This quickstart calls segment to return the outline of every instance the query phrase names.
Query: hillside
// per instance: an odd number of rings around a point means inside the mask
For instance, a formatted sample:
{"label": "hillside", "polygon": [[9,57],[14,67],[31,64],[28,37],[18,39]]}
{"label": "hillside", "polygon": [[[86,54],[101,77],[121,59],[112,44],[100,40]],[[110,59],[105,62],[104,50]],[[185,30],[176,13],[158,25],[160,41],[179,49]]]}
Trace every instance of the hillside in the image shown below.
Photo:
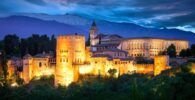
{"label": "hillside", "polygon": [[[16,16],[12,16],[1,18],[0,19],[0,35],[1,39],[8,33],[12,34],[16,34],[22,37],[26,37],[29,36],[34,33],[41,34],[49,34],[47,35],[56,34],[54,35],[69,33],[81,33],[85,35],[86,36],[88,36],[88,31],[90,27],[90,25],[92,21],[91,19],[84,18],[73,15],[54,16],[50,15],[39,15],[35,16],[29,15],[18,15]],[[102,20],[96,20],[97,25],[100,32],[100,33],[113,34],[118,34],[125,37],[156,37],[169,38],[184,39],[188,40],[192,43],[195,43],[195,34],[191,32],[188,32],[176,29],[169,29],[163,28],[165,29],[146,28],[135,24],[129,23],[118,23],[110,22]]]}

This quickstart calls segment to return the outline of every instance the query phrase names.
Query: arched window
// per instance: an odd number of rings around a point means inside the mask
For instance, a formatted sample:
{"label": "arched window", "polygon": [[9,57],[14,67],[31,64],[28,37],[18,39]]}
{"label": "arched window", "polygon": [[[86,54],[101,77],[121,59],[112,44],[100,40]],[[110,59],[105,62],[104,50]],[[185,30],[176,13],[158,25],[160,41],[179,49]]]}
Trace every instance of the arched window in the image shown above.
{"label": "arched window", "polygon": [[42,67],[42,63],[40,61],[39,63],[39,67]]}

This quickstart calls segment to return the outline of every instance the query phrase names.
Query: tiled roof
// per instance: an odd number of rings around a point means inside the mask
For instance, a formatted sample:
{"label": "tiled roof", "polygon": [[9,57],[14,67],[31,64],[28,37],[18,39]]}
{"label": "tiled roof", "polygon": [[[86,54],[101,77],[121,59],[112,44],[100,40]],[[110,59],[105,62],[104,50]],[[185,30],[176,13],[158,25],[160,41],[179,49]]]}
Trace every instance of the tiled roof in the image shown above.
{"label": "tiled roof", "polygon": [[108,35],[103,34],[99,34],[94,38],[97,39],[98,39],[106,37]]}
{"label": "tiled roof", "polygon": [[153,37],[131,37],[129,38],[124,38],[124,40],[137,39],[156,39],[169,40],[182,40],[186,41],[188,40],[176,38],[167,38]]}
{"label": "tiled roof", "polygon": [[99,47],[112,46],[119,46],[119,42],[118,44],[98,44],[92,47]]}
{"label": "tiled roof", "polygon": [[108,35],[105,37],[103,38],[112,38],[110,39],[115,38],[123,38],[123,37],[116,34],[110,34],[112,35]]}

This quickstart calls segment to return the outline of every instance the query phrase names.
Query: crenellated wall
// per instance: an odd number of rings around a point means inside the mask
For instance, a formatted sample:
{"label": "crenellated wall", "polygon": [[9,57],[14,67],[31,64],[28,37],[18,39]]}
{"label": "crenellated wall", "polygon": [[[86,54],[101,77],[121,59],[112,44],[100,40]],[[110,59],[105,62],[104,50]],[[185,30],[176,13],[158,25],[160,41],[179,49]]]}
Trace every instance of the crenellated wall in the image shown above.
{"label": "crenellated wall", "polygon": [[133,65],[136,67],[136,73],[143,74],[148,74],[146,73],[153,74],[154,70],[154,66],[155,68],[154,64],[137,64]]}
{"label": "crenellated wall", "polygon": [[155,65],[154,70],[154,74],[155,76],[161,73],[162,71],[170,68],[169,63],[169,57],[167,56],[155,56],[154,61],[154,67]]}
{"label": "crenellated wall", "polygon": [[[67,86],[73,82],[77,81],[80,75],[88,74],[105,76],[109,75],[108,71],[111,69],[116,69],[117,71],[115,75],[117,78],[119,75],[136,73],[145,74],[149,74],[156,75],[160,74],[163,70],[165,70],[169,68],[169,57],[165,56],[155,56],[154,59],[154,64],[135,64],[134,60],[131,58],[124,58],[126,57],[120,58],[110,58],[109,56],[103,55],[105,56],[92,55],[92,52],[91,52],[89,47],[85,47],[85,37],[82,35],[75,34],[73,35],[66,35],[58,36],[57,39],[56,55],[56,59],[51,58],[47,57],[33,57],[29,55],[24,56],[23,61],[23,73],[22,78],[24,79],[25,83],[29,83],[30,80],[35,77],[38,77],[46,75],[50,75],[54,74],[55,78],[54,80],[55,86],[60,86],[58,85]],[[162,43],[160,42],[156,44],[160,45]],[[144,45],[140,45],[140,48],[142,46]]]}
{"label": "crenellated wall", "polygon": [[91,62],[90,64],[80,65],[79,68],[79,74],[84,75],[82,74],[87,74],[98,75],[105,76],[109,75],[108,71],[111,69],[116,69],[117,71],[116,76],[117,76],[127,73],[135,72],[136,69],[134,65],[133,66],[133,61],[125,60],[115,59],[109,60],[105,57],[94,57],[96,58],[91,58]]}
{"label": "crenellated wall", "polygon": [[65,85],[66,86],[73,82],[73,81],[77,81],[77,77],[74,76],[78,76],[76,71],[78,71],[73,64],[83,64],[85,61],[85,37],[82,35],[72,34],[74,35],[66,35],[58,36],[57,39],[56,56],[56,60],[55,77],[55,86],[61,85]]}
{"label": "crenellated wall", "polygon": [[29,56],[30,57],[24,57],[23,62],[23,75],[22,75],[25,83],[29,83],[30,81],[33,77],[32,70],[33,72],[33,58]]}
{"label": "crenellated wall", "polygon": [[23,70],[21,79],[22,78],[23,78],[25,83],[30,83],[28,82],[34,78],[40,78],[42,76],[49,76],[54,74],[55,67],[53,66],[51,66],[49,65],[50,61],[49,63],[49,58],[45,57],[41,57],[39,58],[28,56],[29,57],[24,57],[23,60]]}

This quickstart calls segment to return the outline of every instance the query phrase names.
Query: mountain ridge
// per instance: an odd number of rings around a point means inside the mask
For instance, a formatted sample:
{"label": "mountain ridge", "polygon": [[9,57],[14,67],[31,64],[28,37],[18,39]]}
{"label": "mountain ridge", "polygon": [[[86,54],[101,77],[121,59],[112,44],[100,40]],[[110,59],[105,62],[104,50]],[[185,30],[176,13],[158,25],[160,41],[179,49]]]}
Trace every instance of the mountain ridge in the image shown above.
{"label": "mountain ridge", "polygon": [[[78,21],[76,16],[71,19],[71,15],[67,15],[69,19],[63,19],[67,21],[60,22],[55,20],[56,19],[45,20],[38,18],[31,17],[24,15],[13,15],[15,16],[11,16],[0,18],[0,36],[3,37],[7,34],[10,33],[14,33],[20,36],[21,37],[27,37],[34,33],[41,34],[46,34],[50,35],[53,34],[58,35],[61,33],[65,34],[66,33],[83,33],[87,37],[89,33],[89,29],[92,21],[91,19],[83,19],[83,21],[81,17],[79,17]],[[131,23],[118,23],[101,20],[96,20],[96,23],[100,33],[115,34],[122,35],[120,36],[127,37],[147,37],[168,38],[176,38],[185,39],[190,41],[190,43],[195,43],[195,34],[191,32],[188,32],[176,29],[168,29],[166,28],[162,29],[148,28]],[[77,25],[76,23],[80,23],[78,22],[86,22]],[[71,20],[72,22],[74,20],[73,24],[71,24]],[[66,14],[65,17],[63,18],[66,18]]]}

